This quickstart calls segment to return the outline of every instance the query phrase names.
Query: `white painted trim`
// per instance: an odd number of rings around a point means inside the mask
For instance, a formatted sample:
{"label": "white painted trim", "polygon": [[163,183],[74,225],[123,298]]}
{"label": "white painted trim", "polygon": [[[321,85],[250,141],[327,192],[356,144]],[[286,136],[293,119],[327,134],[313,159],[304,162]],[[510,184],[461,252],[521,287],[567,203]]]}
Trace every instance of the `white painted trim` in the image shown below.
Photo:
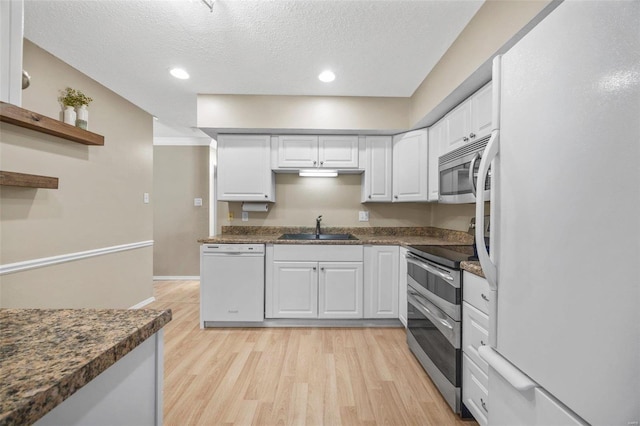
{"label": "white painted trim", "polygon": [[166,281],[185,280],[200,280],[200,276],[154,276],[153,279],[155,281]]}
{"label": "white painted trim", "polygon": [[130,307],[129,309],[140,309],[145,306],[149,304],[154,302],[156,300],[155,297],[150,297],[142,301],[137,304]]}
{"label": "white painted trim", "polygon": [[18,262],[2,265],[0,265],[0,275],[8,274],[47,266],[98,256],[124,251],[136,249],[145,247],[152,246],[154,242],[153,240],[139,242],[108,247],[61,255]]}

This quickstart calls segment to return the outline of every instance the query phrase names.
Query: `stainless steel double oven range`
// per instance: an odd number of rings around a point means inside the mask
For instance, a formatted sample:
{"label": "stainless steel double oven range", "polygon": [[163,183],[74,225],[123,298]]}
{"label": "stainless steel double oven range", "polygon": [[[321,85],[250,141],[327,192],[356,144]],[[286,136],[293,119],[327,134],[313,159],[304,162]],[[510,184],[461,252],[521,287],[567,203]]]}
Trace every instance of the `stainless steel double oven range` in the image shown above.
{"label": "stainless steel double oven range", "polygon": [[454,412],[467,416],[467,411],[461,401],[462,361],[461,321],[462,289],[462,275],[459,262],[466,260],[472,260],[474,252],[473,246],[409,246],[407,255],[408,277],[408,308],[407,341],[409,347],[435,384]]}

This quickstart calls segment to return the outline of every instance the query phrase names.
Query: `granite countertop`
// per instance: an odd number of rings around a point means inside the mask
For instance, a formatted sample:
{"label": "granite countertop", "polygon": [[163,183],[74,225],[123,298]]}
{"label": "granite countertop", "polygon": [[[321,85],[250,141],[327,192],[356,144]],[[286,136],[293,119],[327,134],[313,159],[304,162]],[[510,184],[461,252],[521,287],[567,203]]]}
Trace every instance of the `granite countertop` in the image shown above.
{"label": "granite countertop", "polygon": [[283,240],[277,239],[284,233],[313,233],[315,229],[303,227],[266,227],[236,226],[234,227],[223,227],[221,234],[198,240],[199,243],[208,244],[237,243],[272,244],[308,244],[335,245],[469,245],[473,243],[473,237],[465,232],[429,227],[354,227],[350,228],[344,227],[333,227],[323,228],[323,233],[339,234],[348,232],[358,238],[357,240]]}
{"label": "granite countertop", "polygon": [[40,418],[158,331],[172,319],[171,310],[55,309],[0,309],[0,425],[32,424]]}
{"label": "granite countertop", "polygon": [[479,261],[463,261],[460,265],[462,270],[464,270],[472,273],[481,277],[485,278],[485,276],[481,267]]}

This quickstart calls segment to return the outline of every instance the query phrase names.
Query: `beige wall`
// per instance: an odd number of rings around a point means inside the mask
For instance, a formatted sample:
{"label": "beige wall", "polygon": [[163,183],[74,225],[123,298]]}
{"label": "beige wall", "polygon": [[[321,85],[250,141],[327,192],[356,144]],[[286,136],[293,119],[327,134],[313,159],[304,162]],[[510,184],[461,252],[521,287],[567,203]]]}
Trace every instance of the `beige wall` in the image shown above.
{"label": "beige wall", "polygon": [[[153,186],[154,202],[154,255],[153,272],[154,276],[200,276],[199,246],[196,240],[209,236],[209,146],[154,146],[154,182]],[[202,198],[204,204],[200,207],[194,206],[194,198]]]}
{"label": "beige wall", "polygon": [[452,92],[490,58],[521,29],[549,4],[550,0],[512,0],[508,1],[500,0],[487,0],[418,88],[412,96],[412,108],[410,121],[413,125],[434,109]]}
{"label": "beige wall", "polygon": [[[315,226],[315,218],[319,215],[323,215],[323,226],[369,227],[378,226],[429,226],[431,218],[430,204],[424,203],[360,203],[361,175],[341,175],[336,178],[303,178],[293,174],[276,174],[276,203],[271,204],[268,213],[249,212],[249,222],[241,222],[241,203],[218,202],[218,233],[221,226]],[[370,218],[369,222],[358,222],[358,211],[369,211]],[[234,219],[229,222],[228,217],[229,210],[233,213]]]}
{"label": "beige wall", "polygon": [[200,94],[197,100],[197,124],[199,128],[232,129],[306,129],[329,130],[352,130],[359,131],[389,129],[403,130],[409,127],[410,107],[409,98],[349,97],[293,96],[265,96]]}
{"label": "beige wall", "polygon": [[[143,204],[143,193],[152,191],[152,119],[150,115],[33,44],[24,40],[24,67],[32,76],[31,87],[23,92],[23,107],[56,119],[61,119],[61,108],[57,100],[60,90],[68,86],[80,89],[95,100],[89,107],[89,130],[105,136],[105,146],[90,147],[3,123],[0,139],[0,169],[59,177],[58,190],[5,187],[0,188],[0,248],[0,263],[4,264],[144,241],[153,240],[152,204]],[[59,267],[46,267],[38,271],[22,272],[0,276],[0,306],[59,307],[128,307],[152,296],[152,250],[145,248],[71,262]]]}

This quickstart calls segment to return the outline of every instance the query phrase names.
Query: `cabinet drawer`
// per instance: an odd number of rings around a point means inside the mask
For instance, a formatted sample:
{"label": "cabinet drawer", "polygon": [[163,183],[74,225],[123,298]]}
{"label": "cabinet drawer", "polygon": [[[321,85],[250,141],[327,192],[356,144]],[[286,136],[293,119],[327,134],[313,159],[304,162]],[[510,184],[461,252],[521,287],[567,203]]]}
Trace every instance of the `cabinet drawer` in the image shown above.
{"label": "cabinet drawer", "polygon": [[297,245],[277,244],[274,247],[274,260],[279,261],[312,261],[317,262],[330,261],[340,261],[363,262],[363,245],[307,245],[301,244]]}
{"label": "cabinet drawer", "polygon": [[463,302],[463,352],[468,356],[483,370],[485,374],[488,374],[488,364],[478,355],[478,347],[488,344],[488,323],[489,319],[487,315],[465,302]]}
{"label": "cabinet drawer", "polygon": [[487,280],[474,274],[464,271],[463,276],[463,300],[467,302],[487,315],[489,312],[489,302],[494,293],[490,289]]}
{"label": "cabinet drawer", "polygon": [[481,426],[486,426],[488,423],[489,408],[488,393],[488,377],[468,356],[463,355],[463,371],[462,394],[463,402]]}

